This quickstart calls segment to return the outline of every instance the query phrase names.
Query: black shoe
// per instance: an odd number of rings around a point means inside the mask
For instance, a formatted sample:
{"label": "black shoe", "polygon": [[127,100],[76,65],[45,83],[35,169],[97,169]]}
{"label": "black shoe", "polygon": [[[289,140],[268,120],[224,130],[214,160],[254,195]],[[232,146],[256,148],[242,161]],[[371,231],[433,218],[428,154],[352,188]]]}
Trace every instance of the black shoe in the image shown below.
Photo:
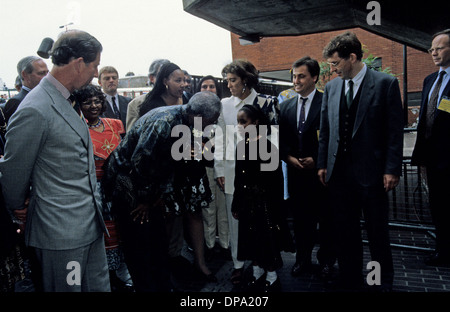
{"label": "black shoe", "polygon": [[311,272],[312,268],[312,263],[310,262],[296,262],[293,266],[291,270],[291,275],[295,277],[299,276],[304,273]]}
{"label": "black shoe", "polygon": [[253,276],[252,276],[250,281],[247,284],[245,291],[252,292],[259,292],[263,290],[265,284],[265,280],[266,274],[263,274],[262,276],[257,279]]}
{"label": "black shoe", "polygon": [[320,266],[320,270],[319,275],[322,280],[326,282],[330,281],[333,279],[334,271],[334,266],[332,265],[326,264]]}
{"label": "black shoe", "polygon": [[432,255],[432,256],[425,260],[425,264],[429,266],[433,266],[450,267],[450,261],[449,257],[445,257],[443,256],[439,253],[436,253]]}
{"label": "black shoe", "polygon": [[233,271],[230,279],[233,285],[235,286],[239,286],[242,284],[244,275],[244,268],[240,268],[238,269],[234,269]]}
{"label": "black shoe", "polygon": [[131,284],[123,281],[117,276],[115,271],[110,271],[110,282],[111,292],[134,292],[134,286]]}
{"label": "black shoe", "polygon": [[269,281],[265,281],[265,283],[263,287],[263,292],[277,292],[281,291],[281,283],[279,278],[277,276],[277,278],[271,285]]}

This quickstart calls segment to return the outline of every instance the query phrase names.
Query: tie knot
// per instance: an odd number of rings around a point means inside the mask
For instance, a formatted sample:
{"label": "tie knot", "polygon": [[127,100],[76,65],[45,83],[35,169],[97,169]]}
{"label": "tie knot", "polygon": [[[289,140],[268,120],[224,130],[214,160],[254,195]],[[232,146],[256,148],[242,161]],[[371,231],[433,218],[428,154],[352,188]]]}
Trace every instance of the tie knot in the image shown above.
{"label": "tie knot", "polygon": [[355,83],[351,80],[349,80],[348,83],[350,87],[354,85],[352,84]]}
{"label": "tie knot", "polygon": [[302,103],[304,105],[308,99],[307,97],[305,98],[301,97]]}

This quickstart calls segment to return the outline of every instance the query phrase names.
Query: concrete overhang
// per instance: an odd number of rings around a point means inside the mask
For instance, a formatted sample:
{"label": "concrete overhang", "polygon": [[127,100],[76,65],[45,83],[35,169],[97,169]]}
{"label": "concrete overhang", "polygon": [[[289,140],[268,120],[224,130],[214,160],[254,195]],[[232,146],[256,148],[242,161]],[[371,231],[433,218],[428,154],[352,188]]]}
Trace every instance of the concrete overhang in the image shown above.
{"label": "concrete overhang", "polygon": [[183,0],[184,11],[210,22],[231,32],[255,42],[254,38],[285,36],[296,36],[359,27],[381,36],[425,52],[431,45],[431,37],[434,33],[450,27],[448,16],[450,2],[435,2],[435,5],[421,1],[393,1],[385,0],[373,1],[379,8],[380,25],[368,25],[368,14],[372,24],[376,7],[372,6],[369,1],[342,0],[212,0]]}

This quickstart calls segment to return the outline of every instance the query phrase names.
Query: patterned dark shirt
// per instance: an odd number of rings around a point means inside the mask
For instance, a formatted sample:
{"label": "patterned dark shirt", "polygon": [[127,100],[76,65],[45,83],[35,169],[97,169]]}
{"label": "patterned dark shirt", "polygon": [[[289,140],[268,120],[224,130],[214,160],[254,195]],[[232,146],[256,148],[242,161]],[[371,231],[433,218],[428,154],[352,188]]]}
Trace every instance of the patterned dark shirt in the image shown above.
{"label": "patterned dark shirt", "polygon": [[[171,136],[172,129],[178,125],[188,125],[185,105],[159,107],[153,109],[137,120],[120,144],[111,155],[105,164],[105,174],[102,181],[102,186],[107,197],[114,201],[114,197],[120,196],[122,202],[127,203],[128,209],[133,209],[140,203],[155,203],[160,197],[164,200],[167,212],[181,213],[188,209],[194,210],[206,205],[211,201],[210,189],[204,189],[208,182],[203,180],[203,170],[206,174],[204,166],[193,160],[183,161],[185,160],[175,161],[171,155],[172,145],[181,138]],[[193,169],[194,174],[186,174],[186,168]]]}

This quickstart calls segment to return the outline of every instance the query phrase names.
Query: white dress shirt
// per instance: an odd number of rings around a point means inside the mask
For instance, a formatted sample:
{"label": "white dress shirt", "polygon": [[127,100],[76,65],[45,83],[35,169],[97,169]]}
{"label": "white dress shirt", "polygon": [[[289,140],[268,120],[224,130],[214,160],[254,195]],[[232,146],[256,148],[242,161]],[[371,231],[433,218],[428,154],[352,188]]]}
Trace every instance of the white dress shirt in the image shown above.
{"label": "white dress shirt", "polygon": [[305,103],[305,122],[307,119],[307,117],[314,97],[316,92],[316,91],[315,87],[314,89],[311,93],[306,96],[303,96],[299,94],[298,98],[297,111],[297,125],[298,123],[300,118],[300,114],[301,106],[303,102],[302,98],[307,98],[307,100]]}
{"label": "white dress shirt", "polygon": [[[109,95],[105,93],[106,99],[110,106],[113,112],[115,111],[113,107],[113,103],[112,98],[114,96]],[[114,95],[115,99],[115,104],[118,112],[119,111],[120,113],[119,100],[118,95],[116,92],[115,97]]]}
{"label": "white dress shirt", "polygon": [[346,95],[349,89],[349,80],[352,80],[353,82],[353,99],[355,98],[360,87],[366,74],[367,68],[366,64],[363,63],[363,67],[354,78],[345,80],[345,93]]}

